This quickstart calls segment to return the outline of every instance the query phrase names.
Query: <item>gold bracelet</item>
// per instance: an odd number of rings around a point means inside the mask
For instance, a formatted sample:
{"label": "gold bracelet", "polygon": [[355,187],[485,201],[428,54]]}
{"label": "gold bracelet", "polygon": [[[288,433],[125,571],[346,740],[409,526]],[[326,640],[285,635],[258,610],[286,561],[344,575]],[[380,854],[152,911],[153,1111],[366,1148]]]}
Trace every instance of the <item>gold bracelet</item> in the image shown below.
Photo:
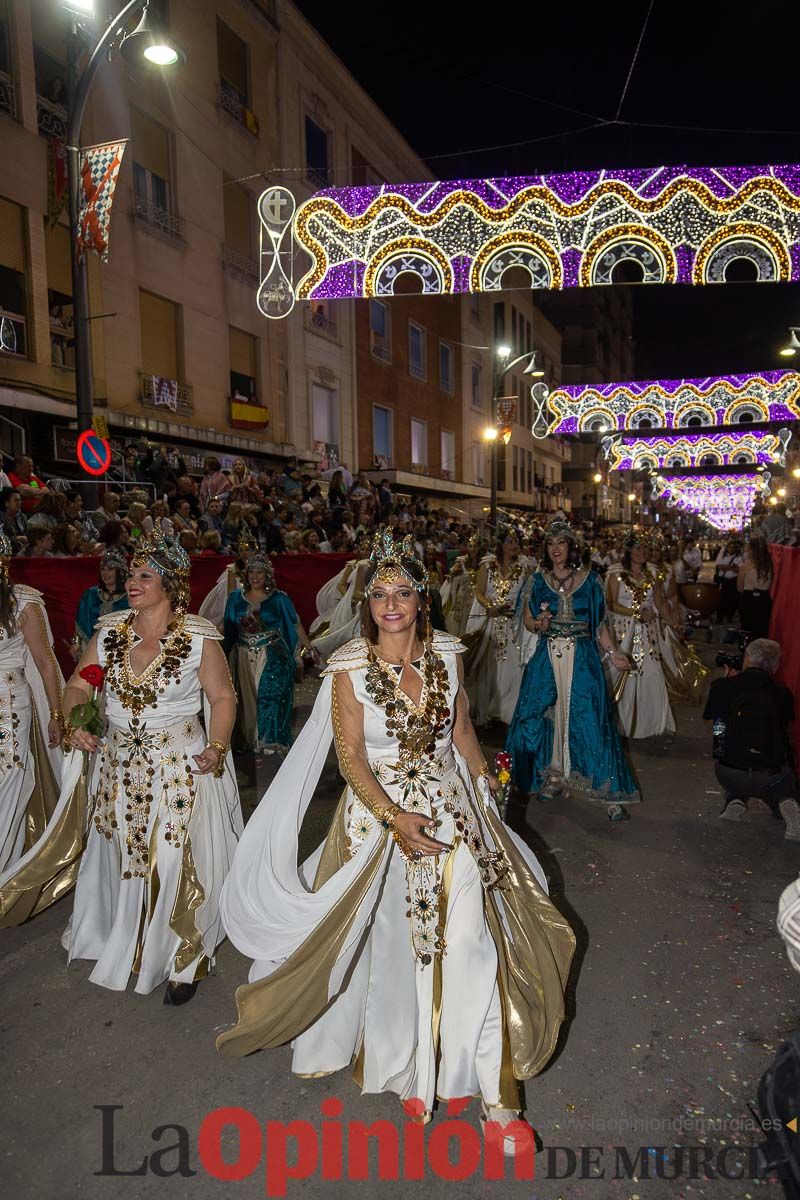
{"label": "gold bracelet", "polygon": [[227,752],[227,748],[223,742],[216,740],[207,743],[206,749],[214,749],[218,752],[219,758],[217,765],[212,771],[212,775],[216,778],[221,778],[224,774]]}
{"label": "gold bracelet", "polygon": [[483,777],[488,777],[490,774],[490,769],[487,763],[484,762],[482,767],[477,774],[472,777],[475,782]]}
{"label": "gold bracelet", "polygon": [[58,722],[63,728],[64,721],[63,714],[61,710],[52,708],[49,710],[50,714],[50,720]]}

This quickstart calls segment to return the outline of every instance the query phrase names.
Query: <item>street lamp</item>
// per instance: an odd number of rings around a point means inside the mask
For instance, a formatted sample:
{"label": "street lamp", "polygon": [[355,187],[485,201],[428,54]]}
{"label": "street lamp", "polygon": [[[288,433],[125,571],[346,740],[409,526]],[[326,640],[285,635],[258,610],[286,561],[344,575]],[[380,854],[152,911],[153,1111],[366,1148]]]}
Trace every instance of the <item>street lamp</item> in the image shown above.
{"label": "street lamp", "polygon": [[[509,371],[522,362],[527,360],[522,372],[524,376],[538,379],[544,377],[544,371],[538,367],[536,359],[537,354],[535,350],[526,352],[509,361],[513,348],[502,342],[496,348],[495,382],[493,392],[493,416],[496,423],[498,403],[501,398],[501,391],[504,380]],[[491,444],[491,482],[490,525],[496,527],[497,509],[498,443],[500,432],[496,424],[483,432],[484,441]],[[509,441],[507,436],[504,441]]]}
{"label": "street lamp", "polygon": [[497,445],[499,432],[497,426],[488,426],[484,428],[482,436],[490,455],[490,503],[489,518],[490,526],[494,529],[496,525],[497,506],[498,463],[497,458],[498,450]]}
{"label": "street lamp", "polygon": [[789,327],[789,341],[779,350],[779,354],[784,357],[793,357],[800,349],[800,341],[796,334],[800,331],[800,327]]}
{"label": "street lamp", "polygon": [[[111,21],[97,42],[83,71],[79,70],[79,60],[84,48],[84,27],[80,20],[93,17],[93,3],[89,0],[62,0],[64,8],[73,16],[72,35],[69,41],[70,83],[68,101],[69,105],[66,140],[72,271],[77,421],[79,432],[92,428],[94,407],[87,264],[85,253],[78,256],[78,233],[80,202],[80,134],[89,94],[99,67],[116,44],[129,65],[170,65],[185,60],[185,55],[171,38],[148,25],[148,0],[129,0]],[[124,24],[140,10],[144,10],[138,27],[127,34]]]}

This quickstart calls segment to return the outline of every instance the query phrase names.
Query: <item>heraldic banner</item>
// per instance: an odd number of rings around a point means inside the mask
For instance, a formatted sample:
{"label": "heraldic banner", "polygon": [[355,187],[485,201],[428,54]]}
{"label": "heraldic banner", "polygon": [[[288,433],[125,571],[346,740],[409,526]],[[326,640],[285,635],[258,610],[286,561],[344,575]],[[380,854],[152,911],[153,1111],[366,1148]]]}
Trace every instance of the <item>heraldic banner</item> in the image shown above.
{"label": "heraldic banner", "polygon": [[80,176],[79,211],[77,238],[79,260],[89,250],[96,252],[106,262],[108,258],[108,248],[110,216],[117,180],[126,140],[85,147],[81,152]]}

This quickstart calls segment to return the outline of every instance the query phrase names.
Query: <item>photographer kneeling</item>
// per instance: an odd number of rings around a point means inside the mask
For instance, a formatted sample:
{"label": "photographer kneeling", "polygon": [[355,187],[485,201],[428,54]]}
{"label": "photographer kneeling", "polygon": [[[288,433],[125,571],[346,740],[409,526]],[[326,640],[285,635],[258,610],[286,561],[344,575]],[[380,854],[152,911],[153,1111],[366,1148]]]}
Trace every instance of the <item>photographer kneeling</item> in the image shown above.
{"label": "photographer kneeling", "polygon": [[714,722],[714,752],[716,776],[725,793],[725,804],[720,816],[728,820],[741,820],[746,812],[748,798],[757,798],[767,802],[776,817],[781,816],[786,824],[785,838],[800,841],[800,810],[797,779],[791,759],[788,725],[794,718],[794,702],[790,690],[771,679],[780,663],[781,649],[778,643],[767,639],[756,639],[746,648],[742,671],[712,682],[703,717]]}

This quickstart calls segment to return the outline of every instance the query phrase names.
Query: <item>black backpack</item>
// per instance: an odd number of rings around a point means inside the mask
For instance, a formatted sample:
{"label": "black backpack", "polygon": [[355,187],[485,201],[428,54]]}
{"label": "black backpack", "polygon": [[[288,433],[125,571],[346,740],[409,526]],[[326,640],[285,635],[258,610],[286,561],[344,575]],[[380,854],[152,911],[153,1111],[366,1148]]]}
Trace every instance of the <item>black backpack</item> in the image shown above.
{"label": "black backpack", "polygon": [[787,761],[787,744],[779,691],[770,683],[763,687],[753,688],[741,688],[731,704],[728,719],[726,723],[724,761],[726,765],[743,770],[777,769]]}
{"label": "black backpack", "polygon": [[800,1114],[800,1031],[796,1031],[780,1048],[773,1062],[761,1079],[757,1093],[758,1117],[765,1135],[765,1141],[758,1146],[759,1155],[758,1172],[760,1177],[777,1174],[783,1183],[785,1195],[789,1200],[800,1200],[800,1137],[798,1133]]}

